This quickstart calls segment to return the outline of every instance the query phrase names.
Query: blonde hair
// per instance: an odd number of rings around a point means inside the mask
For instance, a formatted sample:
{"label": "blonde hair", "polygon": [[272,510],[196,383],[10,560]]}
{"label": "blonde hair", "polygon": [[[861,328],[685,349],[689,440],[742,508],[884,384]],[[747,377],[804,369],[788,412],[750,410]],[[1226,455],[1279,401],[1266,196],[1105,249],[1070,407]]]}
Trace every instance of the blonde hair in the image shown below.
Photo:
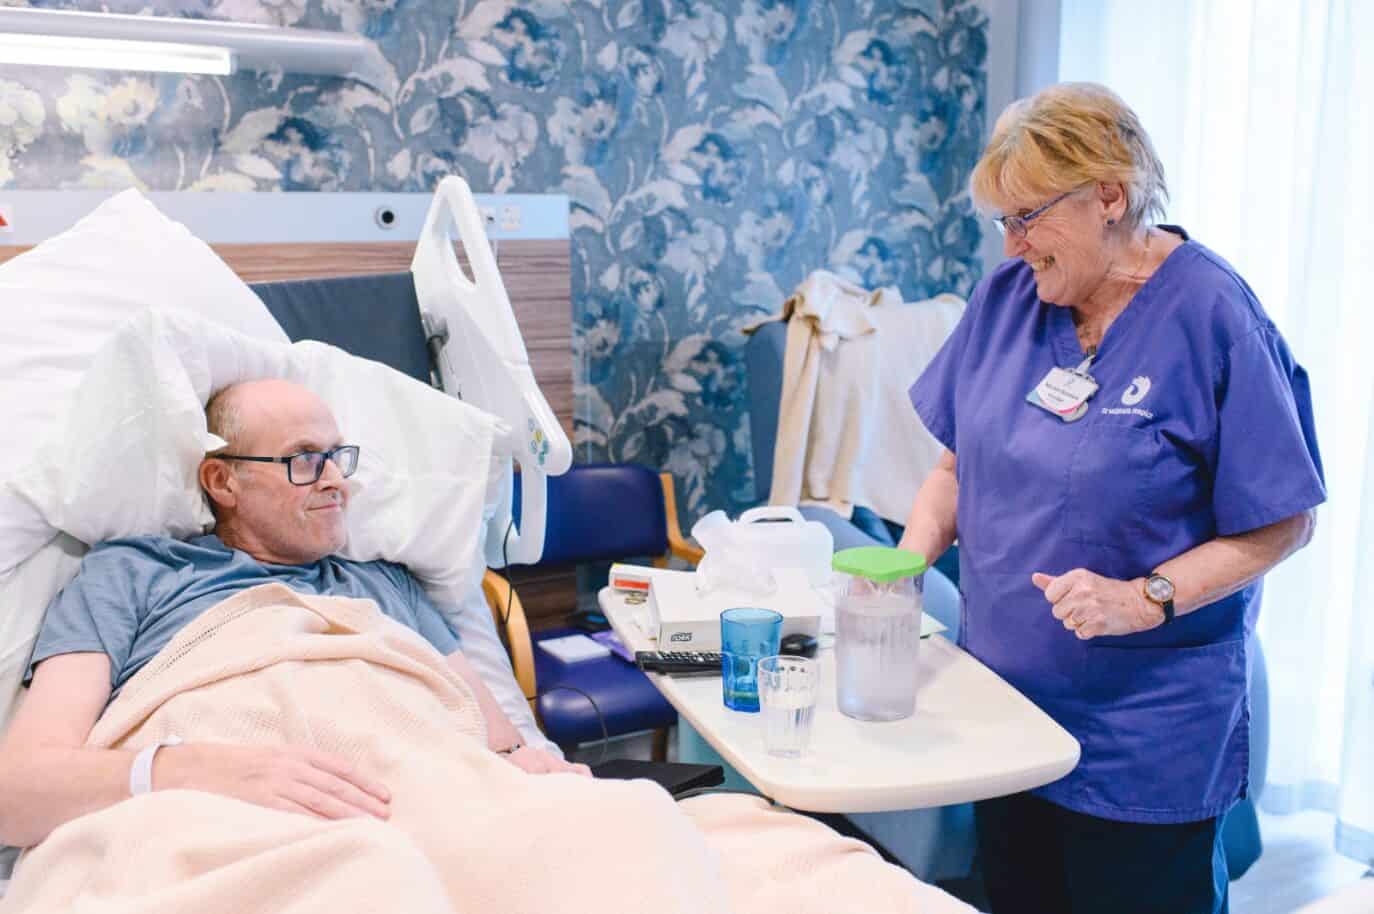
{"label": "blonde hair", "polygon": [[1122,221],[1130,228],[1163,216],[1168,194],[1162,165],[1137,115],[1113,91],[1095,83],[1064,83],[1049,87],[1031,98],[1012,102],[997,120],[992,136],[970,178],[971,195],[980,207],[1003,209],[1046,199],[1091,183],[1120,183],[1126,187],[1127,207]]}

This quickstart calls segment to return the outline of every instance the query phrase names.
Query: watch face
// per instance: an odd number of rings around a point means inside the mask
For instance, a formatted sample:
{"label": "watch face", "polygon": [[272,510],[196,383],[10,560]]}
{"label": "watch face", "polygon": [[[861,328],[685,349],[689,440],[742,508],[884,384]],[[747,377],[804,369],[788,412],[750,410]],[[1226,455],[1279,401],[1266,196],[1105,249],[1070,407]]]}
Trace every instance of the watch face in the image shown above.
{"label": "watch face", "polygon": [[1153,602],[1163,603],[1173,598],[1175,587],[1166,577],[1154,575],[1147,579],[1145,586],[1147,595]]}

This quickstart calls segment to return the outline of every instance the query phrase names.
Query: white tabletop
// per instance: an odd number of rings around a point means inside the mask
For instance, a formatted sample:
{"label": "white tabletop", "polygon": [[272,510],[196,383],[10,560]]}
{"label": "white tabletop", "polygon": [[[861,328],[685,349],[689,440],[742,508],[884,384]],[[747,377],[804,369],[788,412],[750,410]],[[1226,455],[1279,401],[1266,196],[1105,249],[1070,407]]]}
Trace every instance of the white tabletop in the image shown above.
{"label": "white tabletop", "polygon": [[[1081,751],[1076,739],[986,667],[940,635],[921,640],[917,712],[906,720],[880,723],[856,721],[841,714],[836,707],[834,655],[823,636],[820,660],[822,680],[809,754],[797,760],[774,757],[763,751],[760,715],[726,709],[719,677],[677,678],[653,674],[649,676],[666,698],[720,755],[763,794],[788,807],[815,812],[872,812],[940,806],[1015,793],[1057,780],[1075,767]],[[632,651],[657,649],[648,633],[646,608],[627,604],[622,594],[605,587],[599,594],[599,604],[619,637]]]}

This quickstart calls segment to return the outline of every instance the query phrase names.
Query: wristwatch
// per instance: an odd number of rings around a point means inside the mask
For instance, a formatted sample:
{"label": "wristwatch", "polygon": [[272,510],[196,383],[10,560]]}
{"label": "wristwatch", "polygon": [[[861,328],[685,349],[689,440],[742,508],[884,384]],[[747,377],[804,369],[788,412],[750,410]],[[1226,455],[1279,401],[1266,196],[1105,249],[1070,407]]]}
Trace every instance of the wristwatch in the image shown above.
{"label": "wristwatch", "polygon": [[1161,625],[1166,625],[1174,619],[1175,613],[1174,601],[1175,587],[1170,579],[1158,573],[1152,573],[1145,579],[1143,590],[1147,600],[1160,607],[1164,615],[1164,619]]}

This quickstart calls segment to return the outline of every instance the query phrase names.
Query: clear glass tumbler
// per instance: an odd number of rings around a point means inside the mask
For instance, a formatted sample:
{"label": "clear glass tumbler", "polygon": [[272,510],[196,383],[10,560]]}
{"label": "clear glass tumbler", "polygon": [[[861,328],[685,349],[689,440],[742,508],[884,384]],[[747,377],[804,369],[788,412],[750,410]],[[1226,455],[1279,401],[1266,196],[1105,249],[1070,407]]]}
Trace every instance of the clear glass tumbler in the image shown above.
{"label": "clear glass tumbler", "polygon": [[777,655],[761,659],[757,666],[758,687],[764,732],[764,747],[768,754],[785,757],[797,757],[804,755],[809,745],[820,681],[818,662],[814,659],[789,655]]}

